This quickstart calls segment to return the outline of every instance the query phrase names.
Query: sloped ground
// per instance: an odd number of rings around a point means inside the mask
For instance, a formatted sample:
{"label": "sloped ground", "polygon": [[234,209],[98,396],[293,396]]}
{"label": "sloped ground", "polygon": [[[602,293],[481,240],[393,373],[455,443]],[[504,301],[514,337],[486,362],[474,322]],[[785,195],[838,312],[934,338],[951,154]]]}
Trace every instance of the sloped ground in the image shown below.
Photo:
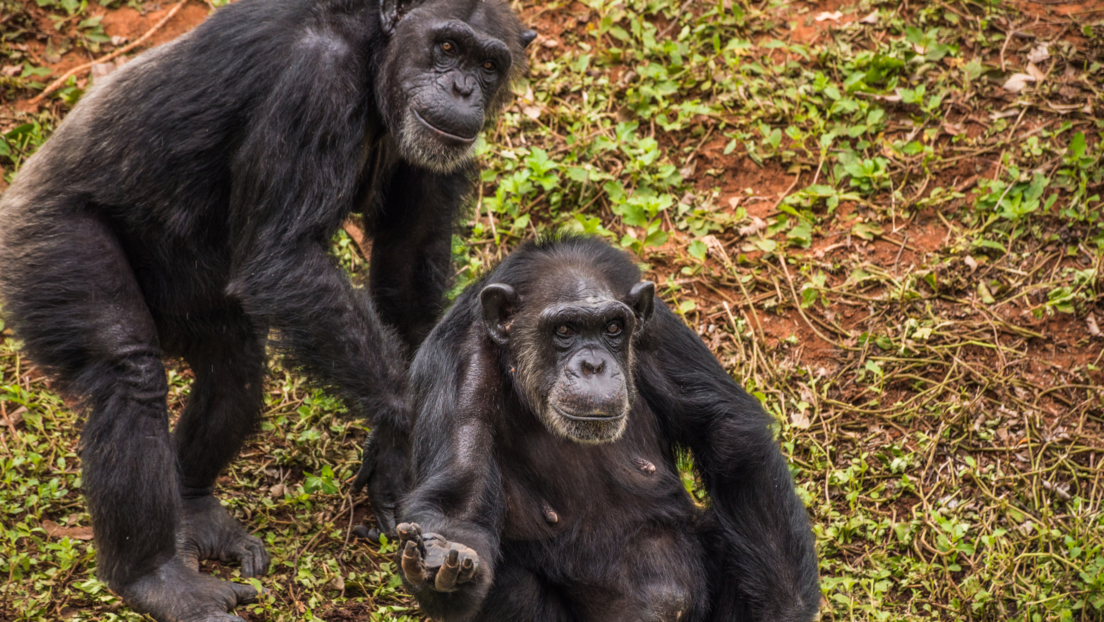
{"label": "sloped ground", "polygon": [[[774,413],[819,540],[825,620],[1104,620],[1104,373],[1103,304],[1104,2],[768,2],[640,0],[569,2],[518,3],[525,20],[539,29],[529,79],[480,152],[486,168],[469,227],[454,242],[461,286],[527,236],[564,227],[606,235],[638,254],[668,301],[696,328],[727,368]],[[418,620],[384,552],[348,539],[349,528],[366,514],[364,499],[349,499],[343,482],[355,471],[363,429],[334,416],[340,406],[279,367],[273,373],[264,428],[220,484],[232,511],[266,538],[275,561],[265,601],[242,613],[250,620]],[[137,619],[93,577],[95,554],[79,489],[78,419],[18,352],[9,331],[0,350],[0,507],[4,514],[0,553],[0,619]],[[84,72],[39,104],[31,101],[51,79],[140,38],[176,5],[87,6],[71,0],[0,1],[0,162],[7,180],[88,86]],[[197,24],[209,9],[191,0],[149,39],[161,43]],[[334,252],[355,276],[366,268],[354,242],[342,233]],[[170,360],[173,411],[187,395],[188,369]],[[233,577],[238,570],[211,563],[210,571]]]}

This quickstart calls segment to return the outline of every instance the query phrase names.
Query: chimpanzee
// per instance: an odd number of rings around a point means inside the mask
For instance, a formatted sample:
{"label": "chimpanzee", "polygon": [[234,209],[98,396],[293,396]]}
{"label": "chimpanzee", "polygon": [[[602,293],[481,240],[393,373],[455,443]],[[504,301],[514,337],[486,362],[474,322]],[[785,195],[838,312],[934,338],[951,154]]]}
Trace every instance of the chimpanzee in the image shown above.
{"label": "chimpanzee", "polygon": [[[815,617],[820,597],[814,543],[806,514],[771,428],[771,418],[726,373],[696,335],[667,308],[627,255],[594,238],[568,237],[525,244],[481,281],[465,290],[419,350],[410,372],[416,417],[413,438],[414,489],[403,502],[398,561],[407,584],[427,614],[440,621],[744,621],[805,622]],[[695,504],[681,482],[675,460],[688,450],[711,502],[705,509]]]}
{"label": "chimpanzee", "polygon": [[[533,39],[504,0],[241,0],[220,10],[189,34],[140,56],[90,90],[22,171],[0,203],[0,286],[5,314],[33,360],[53,374],[62,390],[85,400],[90,412],[82,437],[83,481],[98,549],[98,573],[131,607],[161,620],[239,619],[223,613],[256,595],[253,587],[215,580],[198,572],[199,559],[239,560],[246,578],[266,572],[269,560],[263,544],[227,513],[212,495],[214,481],[253,429],[263,403],[266,337],[271,332],[293,363],[342,396],[355,414],[367,416],[374,429],[365,473],[377,517],[386,530],[392,528],[411,415],[405,375],[412,352],[436,322],[449,276],[451,234],[472,179],[471,151],[478,134],[509,97],[508,83],[525,67],[524,47]],[[369,294],[355,290],[327,250],[332,237],[352,212],[362,212],[372,241]],[[163,353],[182,356],[196,375],[190,399],[170,438]]]}

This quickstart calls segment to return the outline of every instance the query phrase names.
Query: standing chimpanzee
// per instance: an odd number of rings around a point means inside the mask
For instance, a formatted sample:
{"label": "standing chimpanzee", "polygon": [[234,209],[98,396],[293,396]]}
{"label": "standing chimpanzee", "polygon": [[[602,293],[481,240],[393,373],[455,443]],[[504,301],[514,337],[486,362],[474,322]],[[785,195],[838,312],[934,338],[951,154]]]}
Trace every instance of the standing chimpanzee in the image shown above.
{"label": "standing chimpanzee", "polygon": [[[504,0],[241,0],[218,11],[193,32],[139,57],[92,89],[27,165],[0,202],[0,287],[5,313],[34,360],[53,374],[64,391],[83,398],[91,411],[82,438],[83,480],[98,548],[98,574],[134,608],[162,620],[225,620],[227,610],[255,596],[253,587],[223,582],[197,572],[199,559],[240,561],[244,577],[264,573],[270,561],[262,543],[231,518],[212,495],[214,481],[253,430],[262,406],[266,337],[272,329],[291,361],[340,394],[355,414],[367,416],[375,429],[364,474],[381,527],[392,528],[410,422],[405,372],[409,353],[432,329],[450,275],[450,235],[471,182],[471,149],[480,131],[508,98],[508,84],[525,66],[524,48],[532,39]],[[369,295],[356,291],[328,253],[329,242],[350,212],[361,211],[373,239]],[[170,438],[162,352],[184,357],[196,376],[187,407]]]}
{"label": "standing chimpanzee", "polygon": [[[441,621],[744,621],[805,622],[815,617],[820,597],[813,537],[789,471],[771,431],[771,417],[727,375],[698,337],[661,302],[627,255],[593,238],[569,238],[527,244],[511,255],[481,282],[467,289],[421,347],[411,370],[416,414],[413,442],[414,491],[404,500],[399,549],[404,577],[426,613]],[[712,503],[708,509],[697,508],[680,481],[675,459],[679,451],[690,451]]]}

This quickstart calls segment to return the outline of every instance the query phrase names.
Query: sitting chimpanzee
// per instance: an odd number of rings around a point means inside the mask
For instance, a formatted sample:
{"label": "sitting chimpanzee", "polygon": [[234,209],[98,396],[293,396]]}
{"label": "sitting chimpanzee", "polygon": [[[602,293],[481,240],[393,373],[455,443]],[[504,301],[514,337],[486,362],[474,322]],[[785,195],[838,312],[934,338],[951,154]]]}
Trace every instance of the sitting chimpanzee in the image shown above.
{"label": "sitting chimpanzee", "polygon": [[[449,276],[451,233],[472,178],[471,150],[481,129],[509,96],[508,82],[525,67],[524,47],[532,40],[504,0],[241,0],[220,10],[189,34],[139,57],[89,91],[0,200],[0,288],[5,313],[34,360],[57,378],[61,390],[84,399],[90,411],[82,439],[83,482],[95,534],[98,574],[134,608],[162,620],[226,620],[228,609],[255,596],[253,587],[221,581],[198,572],[199,559],[240,561],[244,577],[265,573],[270,560],[260,539],[250,535],[211,495],[216,478],[254,428],[263,403],[266,337],[272,329],[292,361],[341,395],[355,415],[368,416],[375,436],[359,481],[367,482],[377,517],[386,531],[393,528],[394,498],[401,493],[410,407],[405,384],[408,355],[434,325]],[[329,243],[349,213],[361,211],[373,239],[369,296],[355,289],[328,253]],[[189,401],[170,438],[162,353],[184,356],[196,376]]]}
{"label": "sitting chimpanzee", "polygon": [[[440,621],[740,621],[807,622],[816,614],[820,597],[813,537],[785,460],[771,432],[771,418],[726,373],[696,335],[659,300],[627,255],[595,239],[573,237],[527,244],[508,257],[479,284],[468,288],[422,345],[411,370],[417,418],[412,445],[416,485],[404,502],[399,531],[401,566],[406,582],[427,614]],[[707,510],[696,506],[681,483],[675,456],[689,450],[712,503]]]}

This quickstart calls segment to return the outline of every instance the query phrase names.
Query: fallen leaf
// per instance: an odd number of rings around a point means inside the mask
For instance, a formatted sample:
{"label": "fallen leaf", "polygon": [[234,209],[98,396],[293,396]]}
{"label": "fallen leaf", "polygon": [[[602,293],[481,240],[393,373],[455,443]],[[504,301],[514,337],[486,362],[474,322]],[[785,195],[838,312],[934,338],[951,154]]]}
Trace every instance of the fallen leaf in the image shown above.
{"label": "fallen leaf", "polygon": [[1023,90],[1028,82],[1034,82],[1035,78],[1031,75],[1022,73],[1017,73],[1010,76],[1006,82],[1002,86],[1003,89],[1012,93],[1017,93]]}
{"label": "fallen leaf", "polygon": [[46,519],[40,524],[50,538],[62,538],[67,537],[78,540],[88,541],[93,539],[93,532],[91,526],[86,526],[64,527],[51,520]]}
{"label": "fallen leaf", "polygon": [[961,134],[964,132],[964,128],[960,125],[953,124],[945,121],[942,125],[942,129],[948,134],[952,136],[956,136]]}
{"label": "fallen leaf", "polygon": [[805,414],[805,410],[800,412],[793,412],[790,417],[792,426],[799,429],[806,429],[810,427],[811,423],[810,418]]}
{"label": "fallen leaf", "polygon": [[1027,72],[1038,82],[1043,82],[1046,76],[1046,74],[1038,67],[1033,62],[1029,62],[1027,68]]}
{"label": "fallen leaf", "polygon": [[739,229],[738,232],[741,236],[751,236],[765,229],[767,225],[765,221],[758,217],[752,217],[752,223]]}
{"label": "fallen leaf", "polygon": [[522,109],[523,113],[529,118],[533,120],[537,120],[540,116],[541,112],[540,108],[536,106],[523,106]]}
{"label": "fallen leaf", "polygon": [[991,120],[995,120],[1009,117],[1018,115],[1020,111],[1017,109],[1010,109],[1005,111],[990,113],[992,114],[988,115]]}
{"label": "fallen leaf", "polygon": [[345,590],[345,583],[344,579],[340,574],[336,574],[331,580],[329,584],[334,590],[341,591]]}
{"label": "fallen leaf", "polygon": [[878,11],[876,10],[859,20],[860,23],[867,24],[876,24],[879,19]]}
{"label": "fallen leaf", "polygon": [[1079,98],[1081,93],[1080,89],[1075,86],[1069,85],[1064,85],[1058,91],[1061,96],[1067,100],[1071,100]]}
{"label": "fallen leaf", "polygon": [[111,44],[115,46],[120,46],[128,42],[128,38],[124,36],[120,36],[116,35],[111,37]]}
{"label": "fallen leaf", "polygon": [[685,179],[693,178],[696,168],[697,163],[694,161],[688,165],[680,169],[679,170],[680,175]]}
{"label": "fallen leaf", "polygon": [[1041,63],[1049,58],[1048,44],[1042,43],[1030,51],[1027,56],[1028,63]]}
{"label": "fallen leaf", "polygon": [[1098,325],[1094,314],[1090,312],[1086,318],[1087,327],[1089,332],[1091,336],[1097,337],[1101,337],[1102,335],[1101,331]]}
{"label": "fallen leaf", "polygon": [[966,255],[963,260],[966,265],[970,268],[971,272],[975,271],[978,266],[977,262],[970,255]]}
{"label": "fallen leaf", "polygon": [[554,39],[549,38],[542,41],[541,45],[546,48],[554,48],[558,46],[559,42]]}
{"label": "fallen leaf", "polygon": [[731,261],[726,252],[722,243],[713,235],[708,235],[701,238],[701,241],[705,244],[710,255],[727,266],[732,266]]}
{"label": "fallen leaf", "polygon": [[688,191],[681,197],[679,203],[683,205],[691,205],[696,197],[693,193]]}
{"label": "fallen leaf", "polygon": [[115,71],[117,68],[115,64],[111,62],[104,63],[92,63],[90,72],[93,79],[94,80],[105,77]]}
{"label": "fallen leaf", "polygon": [[995,300],[986,284],[983,282],[978,282],[977,290],[979,296],[984,303],[990,305],[995,303]]}
{"label": "fallen leaf", "polygon": [[1081,110],[1084,114],[1088,115],[1092,115],[1093,113],[1093,108],[1091,104],[1091,102],[1087,102],[1083,108]]}
{"label": "fallen leaf", "polygon": [[833,21],[837,21],[841,18],[843,14],[839,10],[834,12],[823,12],[817,15],[814,19],[818,22],[829,20]]}
{"label": "fallen leaf", "polygon": [[727,199],[727,202],[730,207],[734,209],[739,205],[741,198],[738,196],[734,196]]}
{"label": "fallen leaf", "polygon": [[0,423],[7,426],[15,426],[22,422],[24,413],[28,410],[26,406],[22,406],[7,415],[6,419],[0,419]]}
{"label": "fallen leaf", "polygon": [[23,71],[22,65],[8,65],[10,66],[5,66],[0,70],[0,74],[7,77],[13,77]]}

